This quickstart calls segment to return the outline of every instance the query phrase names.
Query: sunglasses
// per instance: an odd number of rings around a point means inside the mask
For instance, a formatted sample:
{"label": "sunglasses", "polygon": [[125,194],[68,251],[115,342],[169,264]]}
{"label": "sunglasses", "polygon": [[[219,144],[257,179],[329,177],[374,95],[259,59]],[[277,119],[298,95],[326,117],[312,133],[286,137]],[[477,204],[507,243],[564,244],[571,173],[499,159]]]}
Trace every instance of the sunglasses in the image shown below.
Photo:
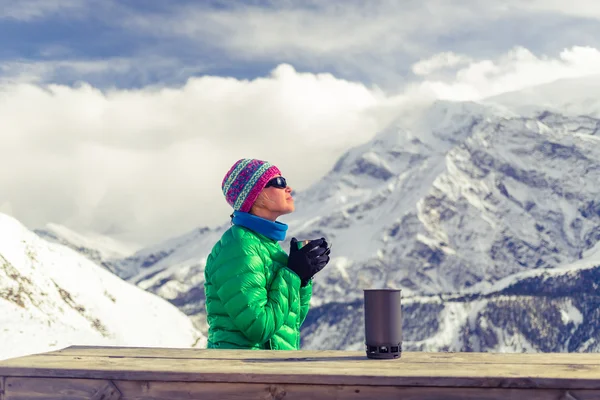
{"label": "sunglasses", "polygon": [[286,179],[280,176],[272,179],[264,186],[267,187],[273,187],[281,189],[283,189],[287,188],[287,184]]}

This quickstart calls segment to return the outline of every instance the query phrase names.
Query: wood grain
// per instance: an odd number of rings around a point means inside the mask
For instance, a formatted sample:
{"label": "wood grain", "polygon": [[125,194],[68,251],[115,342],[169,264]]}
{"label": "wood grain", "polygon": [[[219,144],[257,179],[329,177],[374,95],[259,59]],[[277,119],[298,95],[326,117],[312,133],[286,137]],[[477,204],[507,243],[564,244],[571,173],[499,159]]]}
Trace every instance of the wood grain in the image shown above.
{"label": "wood grain", "polygon": [[[327,351],[270,351],[144,348],[100,347],[71,347],[63,350],[0,361],[0,377],[37,377],[40,382],[47,378],[72,378],[77,380],[122,381],[216,383],[286,385],[358,386],[454,388],[509,388],[570,390],[561,395],[566,398],[579,390],[600,390],[600,354],[510,354],[488,353],[404,353],[402,358],[393,360],[370,360],[361,352]],[[6,393],[12,388],[4,387]]]}
{"label": "wood grain", "polygon": [[[319,360],[328,358],[333,359],[346,359],[367,360],[364,352],[332,351],[311,351],[287,352],[264,350],[220,350],[176,348],[108,347],[84,346],[72,346],[67,348],[44,354],[58,356],[102,356],[144,358],[181,358],[204,359],[277,359],[294,358]],[[474,362],[492,364],[518,364],[522,363],[535,364],[600,364],[600,354],[592,353],[481,353],[430,352],[404,352],[398,361],[414,363]]]}
{"label": "wood grain", "polygon": [[[561,390],[543,389],[535,390],[529,389],[463,388],[409,387],[377,386],[353,386],[298,384],[286,385],[243,383],[154,382],[145,381],[113,381],[121,396],[120,400],[152,400],[217,399],[221,400],[246,399],[326,400],[335,399],[344,400],[391,399],[414,400],[473,400],[477,399],[486,400],[600,400],[600,391],[580,391],[566,392]],[[8,378],[11,388],[5,400],[89,400],[101,385],[106,385],[106,381],[60,378]]]}
{"label": "wood grain", "polygon": [[118,380],[180,381],[291,384],[302,384],[308,382],[315,384],[336,385],[403,386],[494,387],[587,389],[600,389],[600,365],[592,364],[491,364],[479,363],[473,358],[470,363],[462,360],[457,362],[431,363],[408,362],[404,360],[370,360],[347,356],[317,358],[291,357],[291,352],[286,356],[280,353],[280,358],[274,358],[202,359],[146,358],[83,356],[62,356],[34,355],[0,362],[0,376],[59,377]]}
{"label": "wood grain", "polygon": [[568,391],[564,392],[560,400],[600,400],[600,391],[582,390],[578,391]]}
{"label": "wood grain", "polygon": [[[154,382],[116,381],[115,383],[123,393],[123,400],[211,399],[236,400],[246,399],[325,400],[370,400],[374,399],[383,400],[399,399],[406,400],[524,400],[561,400],[567,392],[560,390],[543,389],[539,390],[523,389],[445,388],[421,387],[363,386],[316,385],[307,384],[299,385],[248,384],[179,382]],[[577,397],[576,400],[600,400],[600,391],[588,392],[585,397]]]}
{"label": "wood grain", "polygon": [[6,388],[5,399],[11,399],[60,400],[117,400],[121,399],[121,393],[116,386],[111,381],[88,379],[66,379],[44,378],[15,378],[9,377],[6,382]]}
{"label": "wood grain", "polygon": [[117,387],[110,381],[107,381],[91,398],[90,400],[119,400],[121,397],[121,393]]}

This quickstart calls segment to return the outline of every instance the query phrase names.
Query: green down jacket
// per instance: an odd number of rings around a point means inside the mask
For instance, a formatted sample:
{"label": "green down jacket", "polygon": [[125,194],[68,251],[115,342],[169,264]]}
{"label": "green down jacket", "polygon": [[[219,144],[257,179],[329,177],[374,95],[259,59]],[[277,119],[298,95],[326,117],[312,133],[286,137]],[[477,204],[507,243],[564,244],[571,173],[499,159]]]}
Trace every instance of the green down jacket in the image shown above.
{"label": "green down jacket", "polygon": [[244,227],[233,224],[223,235],[213,248],[207,259],[205,271],[205,285],[207,320],[209,325],[208,338],[208,348],[295,350],[300,349],[300,328],[307,314],[312,293],[312,282],[302,288],[300,278],[295,273],[287,268],[288,255],[284,252],[278,242]]}

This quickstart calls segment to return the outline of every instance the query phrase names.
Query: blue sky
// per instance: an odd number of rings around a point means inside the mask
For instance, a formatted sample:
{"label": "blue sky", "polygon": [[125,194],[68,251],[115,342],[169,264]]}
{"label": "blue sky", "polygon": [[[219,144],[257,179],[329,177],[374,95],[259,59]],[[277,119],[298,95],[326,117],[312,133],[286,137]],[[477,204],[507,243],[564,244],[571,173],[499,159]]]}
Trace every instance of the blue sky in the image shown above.
{"label": "blue sky", "polygon": [[595,0],[402,0],[278,0],[247,1],[79,0],[0,0],[0,209],[34,229],[52,221],[79,231],[108,235],[140,244],[152,243],[200,226],[224,223],[230,212],[218,189],[224,172],[240,157],[264,158],[279,166],[295,189],[302,190],[323,176],[347,149],[366,142],[411,106],[434,100],[471,101],[569,78],[585,79],[600,73],[600,4]]}

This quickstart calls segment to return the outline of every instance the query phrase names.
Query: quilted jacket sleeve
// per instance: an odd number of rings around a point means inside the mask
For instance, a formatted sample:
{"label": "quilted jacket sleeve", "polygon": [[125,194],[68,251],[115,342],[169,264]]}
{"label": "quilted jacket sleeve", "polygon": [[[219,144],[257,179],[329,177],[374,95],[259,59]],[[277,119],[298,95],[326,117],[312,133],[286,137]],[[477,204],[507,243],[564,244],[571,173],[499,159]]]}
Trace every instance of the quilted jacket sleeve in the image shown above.
{"label": "quilted jacket sleeve", "polygon": [[284,323],[290,311],[293,290],[298,291],[300,287],[300,278],[288,268],[281,268],[277,273],[269,289],[266,288],[265,265],[259,251],[258,244],[252,241],[245,241],[238,238],[237,243],[233,243],[221,252],[218,268],[213,272],[212,281],[218,287],[217,294],[235,325],[248,339],[256,343],[263,343],[269,340],[273,335]]}
{"label": "quilted jacket sleeve", "polygon": [[301,326],[305,319],[308,313],[310,306],[310,302],[312,295],[312,287],[313,283],[311,278],[309,285],[308,283],[305,287],[300,287],[300,306],[299,325]]}

